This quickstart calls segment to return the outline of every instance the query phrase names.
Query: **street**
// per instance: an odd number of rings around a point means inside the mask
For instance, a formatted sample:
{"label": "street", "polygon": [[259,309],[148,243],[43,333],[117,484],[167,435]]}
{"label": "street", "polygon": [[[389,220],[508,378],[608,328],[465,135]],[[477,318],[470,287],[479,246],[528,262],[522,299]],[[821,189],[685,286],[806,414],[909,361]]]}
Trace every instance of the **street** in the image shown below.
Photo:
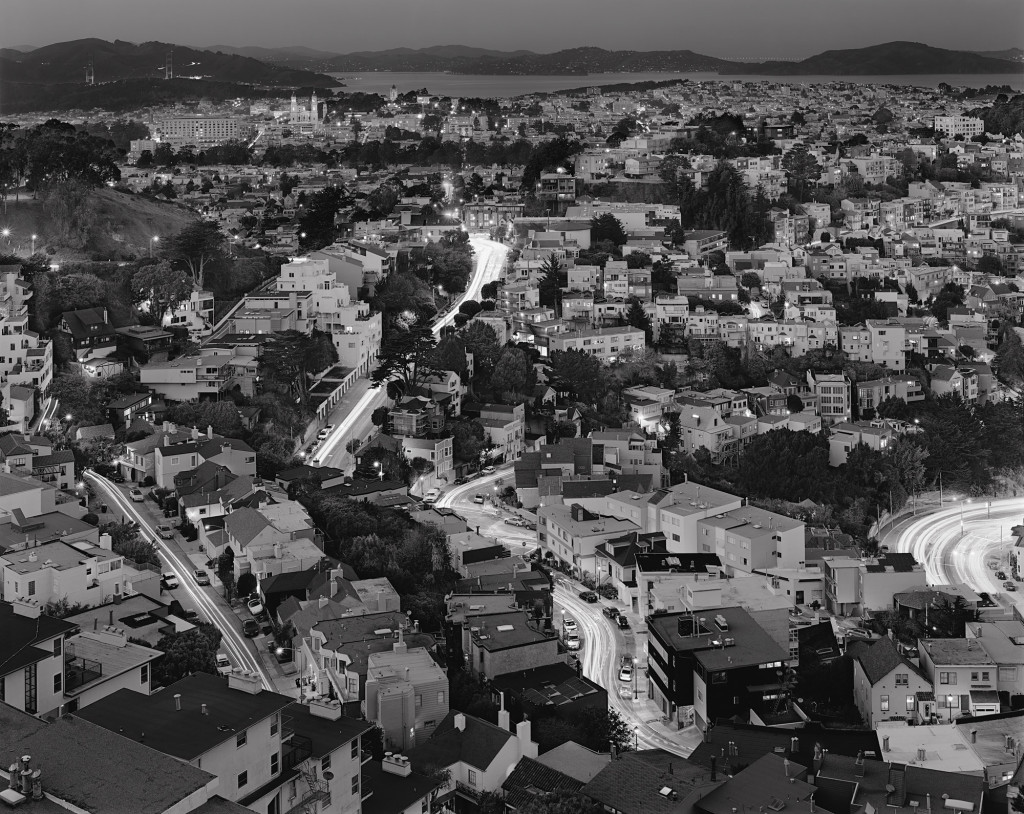
{"label": "street", "polygon": [[1013,541],[1010,532],[1012,527],[1021,523],[1024,512],[1024,498],[989,499],[980,498],[973,501],[957,500],[953,505],[923,517],[910,519],[897,524],[883,541],[893,550],[912,553],[925,569],[929,585],[966,583],[976,590],[989,593],[995,600],[1024,607],[1024,596],[1019,592],[1006,592],[990,563],[998,562],[998,569],[1007,570],[1006,553]]}
{"label": "street", "polygon": [[[266,688],[276,689],[274,678],[262,663],[256,651],[254,641],[246,638],[240,631],[239,620],[216,587],[199,587],[193,577],[194,564],[173,540],[162,540],[156,532],[156,523],[141,508],[142,504],[135,504],[115,484],[91,471],[86,471],[84,475],[100,498],[124,517],[137,523],[142,536],[155,542],[161,557],[164,572],[174,572],[181,587],[176,590],[184,594],[203,618],[216,626],[222,633],[221,649],[225,651],[235,666],[260,675]],[[216,581],[216,575],[211,572],[211,579]]]}
{"label": "street", "polygon": [[[331,434],[318,448],[315,454],[316,465],[345,469],[351,458],[345,447],[348,440],[354,438],[362,440],[368,437],[372,430],[371,416],[375,409],[386,404],[386,395],[383,388],[370,388],[368,379],[366,385],[359,383],[353,389],[328,417],[327,422],[335,424],[335,428]],[[508,249],[503,244],[477,237],[471,239],[476,265],[466,292],[454,303],[450,309],[436,320],[433,329],[435,336],[440,336],[441,329],[452,323],[460,305],[467,300],[479,300],[482,287],[487,283],[500,279]]]}

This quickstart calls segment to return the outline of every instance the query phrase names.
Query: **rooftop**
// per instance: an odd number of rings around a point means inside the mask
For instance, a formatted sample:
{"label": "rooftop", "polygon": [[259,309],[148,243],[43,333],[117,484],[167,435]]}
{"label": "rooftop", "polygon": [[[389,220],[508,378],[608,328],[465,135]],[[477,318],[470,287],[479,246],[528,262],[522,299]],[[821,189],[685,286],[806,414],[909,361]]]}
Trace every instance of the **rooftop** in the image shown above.
{"label": "rooftop", "polygon": [[978,641],[974,639],[922,639],[919,643],[928,654],[932,661],[936,665],[992,665],[996,663],[988,654]]}
{"label": "rooftop", "polygon": [[[516,735],[478,717],[452,711],[448,713],[425,743],[407,752],[406,756],[410,758],[415,766],[425,762],[441,767],[447,767],[461,762],[485,772],[507,742]],[[464,728],[460,730],[456,725],[457,717],[464,722]]]}
{"label": "rooftop", "polygon": [[[689,614],[668,614],[652,617],[648,624],[649,631],[675,651],[696,653],[696,658],[708,669],[727,669],[786,660],[789,656],[770,635],[742,607],[729,607],[706,611],[703,624],[699,621],[700,617]],[[693,628],[684,624],[684,633],[680,634],[680,619],[691,622]],[[718,616],[724,620],[726,629],[722,630],[717,622]],[[696,630],[697,635],[687,635],[690,630]],[[733,642],[725,647],[726,640]]]}
{"label": "rooftop", "polygon": [[549,636],[528,624],[530,618],[523,610],[505,613],[489,615],[478,623],[480,630],[472,633],[474,643],[479,647],[490,652],[513,648],[553,640]]}
{"label": "rooftop", "polygon": [[6,551],[2,556],[2,560],[6,561],[10,570],[21,575],[33,573],[45,568],[50,568],[61,571],[81,566],[84,560],[95,558],[99,562],[122,559],[121,555],[117,555],[106,549],[84,542],[79,542],[73,545],[59,540],[28,549]]}

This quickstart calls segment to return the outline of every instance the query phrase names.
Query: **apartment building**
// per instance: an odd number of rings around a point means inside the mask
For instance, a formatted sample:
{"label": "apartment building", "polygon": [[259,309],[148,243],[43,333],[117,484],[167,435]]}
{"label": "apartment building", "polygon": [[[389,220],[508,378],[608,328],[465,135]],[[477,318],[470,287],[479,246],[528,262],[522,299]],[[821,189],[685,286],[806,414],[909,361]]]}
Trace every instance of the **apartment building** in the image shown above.
{"label": "apartment building", "polygon": [[823,424],[828,425],[844,421],[850,421],[852,417],[852,406],[851,381],[842,373],[830,374],[807,371],[807,383],[813,395],[817,397],[819,407],[819,411]]}
{"label": "apartment building", "polygon": [[162,142],[166,142],[176,149],[187,146],[200,148],[240,140],[251,131],[251,125],[239,117],[181,116],[158,120],[155,124],[155,132]]}
{"label": "apartment building", "polygon": [[[2,597],[9,601],[20,599],[44,604],[64,599],[73,605],[92,606],[101,604],[132,593],[131,575],[136,572],[125,569],[123,557],[111,552],[109,535],[104,535],[100,545],[83,540],[77,540],[72,543],[59,540],[17,549],[9,549],[0,555],[0,578],[2,582]],[[33,524],[29,520],[26,524],[30,529]]]}
{"label": "apartment building", "polygon": [[41,603],[33,599],[13,598],[9,601],[0,601],[0,698],[6,704],[32,715],[44,715],[57,712],[64,702],[64,647],[66,638],[76,629],[76,625],[41,613]]}
{"label": "apartment building", "polygon": [[475,618],[476,624],[471,628],[469,647],[465,652],[467,669],[492,681],[499,676],[545,666],[564,661],[564,657],[559,653],[559,641],[554,637],[539,629],[539,624],[530,618],[524,610]]}
{"label": "apartment building", "polygon": [[678,326],[683,328],[687,325],[689,313],[689,299],[685,295],[659,294],[654,298],[654,310],[652,316],[655,332],[655,340],[660,342],[662,338],[661,331],[667,326]]}
{"label": "apartment building", "polygon": [[41,338],[28,327],[28,303],[34,293],[26,280],[21,278],[21,266],[6,265],[0,267],[0,383],[10,386],[36,388],[40,393],[44,392],[52,380],[52,342]]}
{"label": "apartment building", "polygon": [[409,649],[400,635],[391,652],[369,654],[365,688],[364,713],[367,719],[379,725],[384,733],[385,747],[392,751],[404,751],[429,738],[449,711],[448,677],[424,648]]}
{"label": "apartment building", "polygon": [[590,436],[593,447],[593,462],[614,478],[618,475],[649,475],[655,485],[662,485],[664,475],[663,456],[656,440],[649,438],[634,430],[610,430],[594,430]]}
{"label": "apartment building", "polygon": [[978,117],[960,116],[934,116],[934,130],[952,139],[958,136],[969,139],[984,133],[984,121]]}
{"label": "apartment building", "polygon": [[937,396],[953,394],[959,396],[966,403],[977,403],[980,389],[978,371],[968,366],[956,367],[949,365],[938,364],[931,367],[931,390]]}
{"label": "apartment building", "polygon": [[173,401],[196,401],[206,398],[216,399],[219,393],[237,384],[248,395],[255,395],[258,363],[255,359],[226,347],[203,347],[196,356],[181,356],[169,361],[152,361],[139,367],[140,382],[153,392]]}
{"label": "apartment building", "polygon": [[711,407],[685,406],[679,414],[681,438],[681,446],[692,453],[705,448],[710,454],[713,462],[718,463],[737,460],[743,449],[750,440],[758,434],[758,422],[757,418],[743,414],[730,415],[725,417]]}
{"label": "apartment building", "polygon": [[857,446],[862,444],[875,451],[886,452],[896,440],[897,434],[891,426],[884,422],[874,422],[860,421],[858,422],[840,422],[832,425],[829,429],[829,462],[831,466],[839,466],[846,463],[850,452]]}
{"label": "apartment building", "polygon": [[862,615],[867,612],[883,610],[892,606],[892,597],[897,593],[923,587],[928,583],[925,571],[911,554],[891,553],[875,558],[858,558],[843,556],[824,556],[820,565],[825,582],[825,606],[830,613],[843,616]]}
{"label": "apartment building", "polygon": [[608,516],[602,516],[579,505],[553,504],[538,508],[538,542],[546,559],[557,559],[566,566],[581,572],[595,572],[597,567],[596,550],[598,546],[620,537],[627,533],[637,531],[639,527],[630,521]]}
{"label": "apartment building", "polygon": [[747,505],[735,509],[699,519],[696,524],[696,538],[701,552],[717,554],[727,574],[748,573],[773,568],[798,568],[805,562],[805,528],[803,522],[756,507]]}
{"label": "apartment building", "polygon": [[525,408],[523,404],[515,405],[486,404],[479,407],[479,422],[484,426],[487,457],[496,462],[510,462],[519,459],[525,450]]}
{"label": "apartment building", "polygon": [[982,646],[981,642],[974,638],[958,639],[933,639],[923,638],[918,641],[918,652],[921,670],[932,684],[936,705],[936,722],[951,721],[966,715],[973,716],[995,714],[1001,712],[998,684],[998,665]]}
{"label": "apartment building", "polygon": [[920,380],[912,376],[890,376],[885,378],[859,382],[856,385],[858,407],[862,416],[869,416],[874,414],[880,404],[887,399],[893,398],[902,400],[909,404],[924,400],[925,395]]}
{"label": "apartment building", "polygon": [[536,338],[536,344],[542,358],[550,358],[552,352],[574,350],[596,356],[604,363],[614,362],[624,352],[642,349],[646,344],[644,331],[627,327],[610,327],[570,331]]}
{"label": "apartment building", "polygon": [[192,341],[198,341],[211,333],[215,321],[214,298],[212,292],[195,288],[191,293],[188,299],[176,305],[174,309],[168,311],[163,315],[161,323],[164,328],[181,328],[187,330]]}
{"label": "apartment building", "polygon": [[645,432],[655,432],[660,435],[664,432],[658,430],[668,407],[674,407],[674,390],[647,385],[627,388],[622,393],[630,412],[631,422],[637,425]]}

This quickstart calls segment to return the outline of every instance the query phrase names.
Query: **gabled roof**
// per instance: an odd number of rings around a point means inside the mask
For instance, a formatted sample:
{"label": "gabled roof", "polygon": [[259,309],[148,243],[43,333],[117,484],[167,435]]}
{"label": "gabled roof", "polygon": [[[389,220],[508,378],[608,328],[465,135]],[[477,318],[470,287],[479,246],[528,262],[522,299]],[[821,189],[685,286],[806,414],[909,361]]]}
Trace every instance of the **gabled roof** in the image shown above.
{"label": "gabled roof", "polygon": [[927,681],[926,677],[922,674],[919,668],[899,653],[894,641],[889,636],[884,636],[872,644],[858,648],[855,659],[860,665],[870,683],[874,685],[886,677],[897,668],[903,668],[918,675],[921,679]]}
{"label": "gabled roof", "polygon": [[505,803],[514,809],[518,809],[539,796],[556,791],[579,791],[585,784],[578,780],[528,757],[523,757],[502,785],[505,796]]}
{"label": "gabled roof", "polygon": [[426,743],[406,753],[415,766],[427,763],[446,768],[461,762],[485,772],[506,744],[514,735],[496,725],[471,715],[464,715],[465,729],[460,731],[455,724],[456,712],[452,711],[442,720]]}
{"label": "gabled roof", "polygon": [[38,618],[33,618],[16,613],[11,602],[0,602],[0,676],[5,676],[27,665],[53,656],[52,650],[43,650],[34,646],[61,635],[65,635],[76,628],[74,624],[52,617],[40,614]]}
{"label": "gabled roof", "polygon": [[225,522],[225,530],[230,538],[235,539],[243,548],[266,529],[272,527],[259,511],[248,508],[243,508],[230,513]]}

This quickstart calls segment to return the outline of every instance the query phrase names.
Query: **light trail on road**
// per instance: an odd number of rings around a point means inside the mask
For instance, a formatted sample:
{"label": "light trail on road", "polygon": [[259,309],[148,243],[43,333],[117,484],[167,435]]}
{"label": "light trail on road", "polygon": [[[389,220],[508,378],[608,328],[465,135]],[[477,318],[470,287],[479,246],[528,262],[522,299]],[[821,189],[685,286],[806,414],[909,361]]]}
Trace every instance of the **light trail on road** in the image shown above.
{"label": "light trail on road", "polygon": [[[314,455],[321,466],[332,465],[346,453],[344,448],[347,438],[360,437],[367,433],[371,415],[375,409],[386,404],[387,398],[384,387],[369,389],[354,405],[342,405],[347,411],[330,435],[320,446]],[[449,310],[435,321],[433,328],[435,337],[439,337],[443,328],[452,323],[460,305],[467,300],[479,298],[483,285],[500,279],[508,249],[502,243],[478,238],[471,238],[476,264],[466,292],[454,302]],[[352,431],[358,427],[363,428],[359,434]]]}
{"label": "light trail on road", "polygon": [[107,502],[114,505],[128,518],[135,521],[143,533],[157,545],[166,571],[174,572],[181,587],[208,621],[216,626],[222,633],[222,645],[232,659],[234,665],[259,675],[266,689],[275,690],[273,678],[264,667],[254,649],[255,645],[238,631],[238,619],[232,611],[224,609],[222,605],[195,583],[193,574],[194,566],[187,556],[168,541],[160,538],[153,522],[132,503],[114,484],[88,469],[84,475],[103,496]]}

